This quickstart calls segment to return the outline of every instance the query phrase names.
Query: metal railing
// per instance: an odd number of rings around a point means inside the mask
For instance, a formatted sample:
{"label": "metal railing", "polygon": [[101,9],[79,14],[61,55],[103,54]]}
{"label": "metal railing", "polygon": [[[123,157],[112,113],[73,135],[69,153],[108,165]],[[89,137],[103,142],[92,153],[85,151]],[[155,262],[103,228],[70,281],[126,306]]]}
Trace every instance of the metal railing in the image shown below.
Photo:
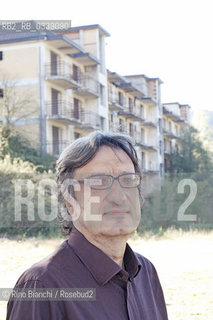
{"label": "metal railing", "polygon": [[97,81],[92,77],[88,75],[83,74],[81,73],[80,77],[79,82],[81,86],[77,89],[77,92],[82,93],[86,92],[94,94],[98,96],[100,94],[99,85],[98,81]]}
{"label": "metal railing", "polygon": [[81,81],[81,73],[79,72],[76,74],[73,73],[72,65],[69,64],[64,61],[60,60],[57,63],[53,64],[54,63],[49,63],[45,64],[45,76],[48,78],[61,77],[67,80],[71,81],[75,81],[76,83],[80,83]]}
{"label": "metal railing", "polygon": [[69,142],[66,140],[54,140],[52,141],[48,141],[46,142],[47,152],[51,154],[58,155],[69,145]]}
{"label": "metal railing", "polygon": [[57,101],[46,102],[46,113],[48,117],[65,119],[64,118],[71,120],[75,120],[81,122],[82,122],[80,106],[79,108],[74,108],[74,104],[72,102],[68,102],[64,100],[59,100]]}
{"label": "metal railing", "polygon": [[87,126],[94,128],[101,128],[101,118],[98,113],[86,111],[82,111],[81,114],[81,120],[84,128],[85,127],[89,127]]}

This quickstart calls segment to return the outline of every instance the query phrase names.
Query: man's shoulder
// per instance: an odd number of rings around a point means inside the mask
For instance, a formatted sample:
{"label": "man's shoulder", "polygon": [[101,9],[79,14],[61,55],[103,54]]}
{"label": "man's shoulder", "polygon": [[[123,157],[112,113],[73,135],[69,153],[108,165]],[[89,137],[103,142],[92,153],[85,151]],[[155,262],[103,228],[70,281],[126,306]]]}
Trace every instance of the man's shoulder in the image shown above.
{"label": "man's shoulder", "polygon": [[50,280],[56,278],[60,271],[67,256],[67,251],[70,251],[69,247],[68,249],[67,241],[64,241],[55,251],[43,259],[38,262],[34,264],[23,273],[19,278],[16,284],[16,286],[24,286],[36,284],[39,286],[45,286],[49,284],[47,283],[52,281]]}
{"label": "man's shoulder", "polygon": [[139,253],[134,251],[134,253],[138,261],[141,265],[142,268],[145,269],[149,272],[156,272],[155,266],[153,264],[150,260],[141,254]]}

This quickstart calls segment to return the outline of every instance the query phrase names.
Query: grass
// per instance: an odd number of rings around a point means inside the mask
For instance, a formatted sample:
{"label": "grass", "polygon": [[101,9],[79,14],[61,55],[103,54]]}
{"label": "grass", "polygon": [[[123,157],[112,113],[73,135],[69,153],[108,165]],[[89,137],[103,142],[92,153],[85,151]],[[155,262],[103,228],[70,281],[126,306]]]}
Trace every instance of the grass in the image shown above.
{"label": "grass", "polygon": [[[161,236],[145,233],[142,238],[136,235],[129,241],[134,250],[142,254],[152,261],[158,272],[163,288],[170,320],[212,320],[213,308],[213,231],[207,232],[190,231],[186,232],[173,230],[168,230]],[[0,272],[1,276],[0,281],[0,287],[13,287],[17,279],[21,274],[25,270],[34,263],[51,253],[64,239],[47,240],[31,238],[32,239],[17,240],[0,239]],[[6,302],[0,301],[0,320],[5,320],[6,310]]]}

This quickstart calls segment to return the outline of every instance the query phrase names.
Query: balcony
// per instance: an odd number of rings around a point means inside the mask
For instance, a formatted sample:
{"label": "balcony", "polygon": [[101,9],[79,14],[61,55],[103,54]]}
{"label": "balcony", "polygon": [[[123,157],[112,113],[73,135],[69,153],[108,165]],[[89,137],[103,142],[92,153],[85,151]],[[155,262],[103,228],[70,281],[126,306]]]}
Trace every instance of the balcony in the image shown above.
{"label": "balcony", "polygon": [[125,124],[121,124],[119,125],[114,123],[110,123],[109,126],[109,130],[112,132],[117,133],[121,133],[128,134],[127,125]]}
{"label": "balcony", "polygon": [[166,156],[170,156],[171,154],[171,150],[170,150],[167,148],[165,148],[164,151],[164,155]]}
{"label": "balcony", "polygon": [[69,142],[66,140],[57,140],[53,141],[47,141],[46,145],[47,151],[47,153],[52,154],[58,156],[59,156],[64,149],[69,145]]}
{"label": "balcony", "polygon": [[123,115],[125,118],[135,121],[144,121],[144,120],[141,115],[142,114],[137,113],[134,107],[132,106],[126,107],[128,106],[124,106],[122,110],[118,112],[119,115]]}
{"label": "balcony", "polygon": [[167,116],[169,118],[174,121],[177,121],[181,119],[180,111],[179,110],[177,111],[175,107],[173,111],[169,110],[169,106],[168,108],[164,106],[163,107],[163,115]]}
{"label": "balcony", "polygon": [[108,101],[109,109],[112,111],[119,111],[123,110],[123,106],[119,103],[118,99],[115,99],[112,94],[109,94],[108,97]]}
{"label": "balcony", "polygon": [[59,121],[68,124],[73,124],[73,125],[82,123],[82,115],[80,109],[76,108],[75,109],[73,105],[71,102],[67,102],[63,100],[58,100],[60,101],[55,101],[47,102],[46,105],[46,110],[47,118],[53,120]]}
{"label": "balcony", "polygon": [[157,121],[151,120],[149,120],[145,119],[147,120],[143,121],[142,125],[145,126],[150,127],[157,128],[158,124],[157,126]]}
{"label": "balcony", "polygon": [[143,104],[148,106],[149,107],[156,107],[157,105],[157,101],[154,99],[150,97],[138,97],[138,98]]}
{"label": "balcony", "polygon": [[81,74],[79,82],[80,82],[80,86],[77,87],[75,93],[78,95],[83,97],[87,99],[95,98],[99,97],[99,83],[93,78],[87,75]]}
{"label": "balcony", "polygon": [[169,131],[163,128],[163,135],[171,139],[180,139],[180,137],[176,134],[175,134],[171,131]]}
{"label": "balcony", "polygon": [[84,131],[96,130],[100,130],[101,128],[101,118],[98,113],[87,111],[81,111],[80,117],[81,119],[81,123],[75,126]]}
{"label": "balcony", "polygon": [[140,147],[145,150],[150,151],[157,151],[158,149],[157,147],[153,145],[149,145],[144,141],[136,138],[135,141],[135,145]]}
{"label": "balcony", "polygon": [[154,175],[159,174],[160,171],[158,170],[142,169],[142,173],[146,175],[146,174],[150,175]]}
{"label": "balcony", "polygon": [[65,62],[60,60],[60,61],[54,64],[53,63],[49,63],[45,65],[45,79],[55,85],[57,85],[65,89],[76,89],[81,86],[80,79],[81,79],[78,75],[73,73],[72,68],[72,66]]}

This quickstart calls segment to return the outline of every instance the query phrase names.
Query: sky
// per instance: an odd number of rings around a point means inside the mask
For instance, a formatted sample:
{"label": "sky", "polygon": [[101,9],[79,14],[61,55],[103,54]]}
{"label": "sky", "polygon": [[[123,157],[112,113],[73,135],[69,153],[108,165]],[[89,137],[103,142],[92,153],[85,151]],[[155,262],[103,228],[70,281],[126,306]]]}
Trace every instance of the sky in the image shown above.
{"label": "sky", "polygon": [[92,24],[99,24],[111,34],[106,40],[106,62],[107,68],[122,75],[133,74],[144,74],[150,77],[159,77],[163,82],[161,89],[162,102],[178,102],[182,104],[189,104],[193,110],[200,110],[204,109],[213,111],[213,83],[212,79],[213,73],[213,33],[212,0],[128,0],[110,0],[106,1],[98,0],[62,0],[54,2],[49,0],[43,1],[39,0],[32,2],[28,0],[21,0],[14,2],[7,0],[2,5],[0,19],[35,20],[71,20],[72,26]]}

